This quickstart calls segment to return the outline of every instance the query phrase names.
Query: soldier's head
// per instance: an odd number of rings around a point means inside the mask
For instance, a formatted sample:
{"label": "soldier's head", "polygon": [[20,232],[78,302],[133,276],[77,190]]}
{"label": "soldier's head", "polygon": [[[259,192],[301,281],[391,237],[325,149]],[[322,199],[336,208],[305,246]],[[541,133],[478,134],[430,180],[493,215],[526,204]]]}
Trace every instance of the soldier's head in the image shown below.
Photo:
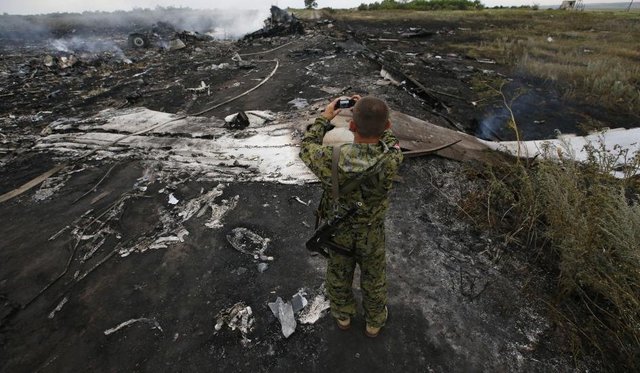
{"label": "soldier's head", "polygon": [[389,108],[385,102],[375,97],[368,96],[359,99],[353,108],[353,117],[350,123],[350,130],[355,133],[357,143],[358,137],[364,140],[378,140],[382,134],[386,129],[390,128],[391,124],[389,118]]}

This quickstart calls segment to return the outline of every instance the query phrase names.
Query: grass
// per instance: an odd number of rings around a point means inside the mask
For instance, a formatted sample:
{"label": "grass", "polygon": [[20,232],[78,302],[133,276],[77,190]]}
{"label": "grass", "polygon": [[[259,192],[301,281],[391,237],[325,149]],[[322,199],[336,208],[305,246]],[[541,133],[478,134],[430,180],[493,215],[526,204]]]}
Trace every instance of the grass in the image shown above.
{"label": "grass", "polygon": [[[613,370],[637,371],[640,367],[640,203],[640,187],[637,178],[615,179],[607,174],[612,170],[613,158],[626,157],[629,172],[640,170],[640,156],[631,155],[619,148],[613,154],[596,145],[591,146],[591,160],[586,164],[579,164],[570,158],[561,161],[542,159],[533,165],[519,164],[506,164],[499,168],[487,171],[488,188],[483,196],[475,196],[476,215],[483,217],[487,227],[502,232],[506,241],[542,256],[557,275],[557,288],[552,307],[560,312],[558,322],[571,332],[576,350],[584,353],[599,351],[604,362]],[[489,201],[482,205],[476,201]]]}
{"label": "grass", "polygon": [[640,112],[640,51],[637,47],[637,40],[640,40],[640,13],[558,12],[522,12],[509,11],[513,24],[507,27],[499,25],[481,30],[475,35],[480,37],[480,42],[471,44],[462,42],[453,46],[459,50],[467,50],[470,56],[494,59],[504,64],[512,66],[519,72],[557,83],[566,96],[589,103],[601,105],[609,109],[635,113]]}
{"label": "grass", "polygon": [[[479,219],[473,219],[476,224],[502,234],[506,243],[534,254],[557,276],[557,286],[553,301],[548,301],[551,310],[558,316],[556,322],[570,333],[574,353],[578,354],[598,351],[608,368],[614,371],[639,371],[640,365],[640,151],[633,153],[619,145],[608,150],[602,142],[587,144],[584,148],[588,155],[586,162],[580,163],[576,161],[570,146],[543,147],[543,155],[534,162],[506,161],[497,167],[486,169],[482,179],[487,180],[487,188],[477,194],[468,196],[463,205]],[[499,90],[509,111],[511,101]],[[517,124],[512,114],[511,128],[518,133]],[[619,172],[619,179],[611,176],[613,172]]]}
{"label": "grass", "polygon": [[518,73],[554,82],[567,98],[600,106],[607,109],[635,114],[640,113],[640,50],[637,45],[640,38],[640,12],[586,12],[504,9],[487,9],[478,11],[445,11],[431,12],[390,10],[383,12],[361,11],[342,12],[333,16],[342,20],[415,22],[421,25],[448,23],[457,27],[456,35],[444,41],[446,49],[475,58],[488,58],[510,67]]}

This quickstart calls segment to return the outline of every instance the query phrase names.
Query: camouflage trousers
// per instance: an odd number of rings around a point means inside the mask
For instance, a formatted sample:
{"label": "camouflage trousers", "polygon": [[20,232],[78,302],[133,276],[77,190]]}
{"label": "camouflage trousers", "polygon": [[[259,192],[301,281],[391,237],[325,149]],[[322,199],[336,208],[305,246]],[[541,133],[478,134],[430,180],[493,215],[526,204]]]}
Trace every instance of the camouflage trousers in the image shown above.
{"label": "camouflage trousers", "polygon": [[331,251],[328,263],[326,279],[328,296],[331,304],[331,313],[334,318],[343,319],[356,316],[356,304],[352,289],[353,278],[356,264],[360,266],[360,280],[363,298],[363,305],[366,321],[370,326],[379,327],[384,326],[386,319],[387,287],[386,278],[385,243],[384,224],[382,222],[371,226],[353,227],[349,229],[343,229],[334,236],[334,242],[353,251],[353,256],[342,255]]}

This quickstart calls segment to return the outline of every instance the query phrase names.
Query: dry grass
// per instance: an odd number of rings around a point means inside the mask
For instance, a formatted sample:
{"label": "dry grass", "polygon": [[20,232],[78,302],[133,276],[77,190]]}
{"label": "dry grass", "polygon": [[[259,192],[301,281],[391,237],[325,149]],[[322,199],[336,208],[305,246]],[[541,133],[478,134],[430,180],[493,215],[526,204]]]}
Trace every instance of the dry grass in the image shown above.
{"label": "dry grass", "polygon": [[449,11],[429,12],[407,11],[363,12],[341,12],[332,16],[342,20],[418,22],[422,24],[433,22],[451,23],[459,28],[446,47],[472,57],[493,59],[503,64],[511,66],[517,71],[556,83],[566,96],[582,101],[600,105],[605,108],[633,113],[640,113],[640,49],[637,44],[640,39],[640,12],[585,12],[514,10],[484,10],[480,11]]}
{"label": "dry grass", "polygon": [[[585,148],[590,155],[587,163],[579,163],[568,157],[561,161],[553,160],[548,154],[558,149],[546,149],[547,155],[533,164],[505,162],[502,166],[488,170],[483,176],[487,181],[487,188],[479,195],[471,196],[465,205],[471,214],[484,222],[484,227],[501,233],[508,244],[518,246],[534,254],[557,275],[557,290],[549,304],[558,314],[558,323],[571,333],[576,353],[600,352],[602,360],[614,371],[638,371],[640,364],[640,179],[632,176],[640,170],[640,154],[630,154],[628,150],[617,148],[608,151],[600,144],[591,144]],[[617,179],[609,175],[612,171],[621,169],[615,166],[619,160],[625,164],[625,178]]]}
{"label": "dry grass", "polygon": [[539,11],[537,12],[510,12],[513,24],[493,27],[477,31],[476,36],[480,36],[481,42],[472,44],[462,43],[453,47],[467,51],[472,56],[497,59],[501,63],[513,66],[520,71],[532,76],[556,82],[567,96],[591,103],[598,104],[610,109],[634,113],[640,112],[640,50],[637,46],[640,39],[640,13],[590,12],[584,13]]}

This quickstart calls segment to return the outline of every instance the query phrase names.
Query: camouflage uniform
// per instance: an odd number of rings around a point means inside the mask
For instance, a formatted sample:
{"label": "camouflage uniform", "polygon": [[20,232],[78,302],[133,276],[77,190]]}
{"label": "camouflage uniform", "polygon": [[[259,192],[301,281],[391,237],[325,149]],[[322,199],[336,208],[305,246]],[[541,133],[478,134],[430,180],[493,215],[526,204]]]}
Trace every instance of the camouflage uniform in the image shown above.
{"label": "camouflage uniform", "polygon": [[[366,321],[370,326],[379,327],[384,325],[386,318],[387,287],[386,278],[384,218],[389,205],[388,193],[392,187],[392,181],[402,160],[402,156],[397,139],[388,129],[377,144],[348,144],[341,147],[338,165],[338,179],[341,186],[372,166],[383,156],[378,172],[365,178],[357,189],[340,196],[338,203],[342,212],[360,202],[362,204],[351,218],[343,222],[334,237],[335,243],[353,251],[353,256],[342,255],[331,251],[327,271],[327,288],[333,316],[340,319],[356,316],[356,306],[352,291],[353,278],[356,262],[361,268],[361,284]],[[302,141],[300,157],[321,181],[324,191],[318,212],[321,220],[327,220],[334,216],[335,205],[331,194],[333,146],[321,146],[323,137],[327,130],[327,120],[321,116],[307,130]]]}

